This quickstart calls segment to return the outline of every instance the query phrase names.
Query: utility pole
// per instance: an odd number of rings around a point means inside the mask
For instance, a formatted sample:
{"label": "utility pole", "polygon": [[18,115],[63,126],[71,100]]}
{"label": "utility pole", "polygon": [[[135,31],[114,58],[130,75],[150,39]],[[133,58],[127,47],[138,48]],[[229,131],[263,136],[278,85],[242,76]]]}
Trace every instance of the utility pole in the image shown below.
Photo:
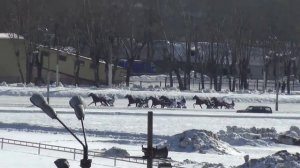
{"label": "utility pole", "polygon": [[153,166],[153,113],[154,112],[150,111],[148,113],[148,123],[147,140],[147,151],[148,149],[147,155],[148,153],[147,162],[147,168],[152,168]]}

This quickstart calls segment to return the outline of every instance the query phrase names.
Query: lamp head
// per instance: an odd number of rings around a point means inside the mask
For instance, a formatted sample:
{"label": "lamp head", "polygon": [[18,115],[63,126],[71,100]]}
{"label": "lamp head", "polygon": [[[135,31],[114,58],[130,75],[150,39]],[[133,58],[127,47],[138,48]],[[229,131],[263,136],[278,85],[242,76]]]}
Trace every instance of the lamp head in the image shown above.
{"label": "lamp head", "polygon": [[47,104],[43,96],[40,94],[34,93],[36,94],[33,94],[30,98],[31,103],[36,106],[40,108],[44,112],[51,118],[53,119],[57,119],[57,115],[53,108]]}
{"label": "lamp head", "polygon": [[79,120],[84,120],[85,115],[84,112],[84,103],[83,99],[79,96],[74,96],[70,99],[69,104],[69,105],[74,109],[76,116],[78,119]]}
{"label": "lamp head", "polygon": [[41,108],[46,104],[47,104],[44,98],[41,94],[37,93],[34,93],[30,98],[31,103],[36,106],[40,108]]}
{"label": "lamp head", "polygon": [[58,159],[55,161],[54,162],[57,167],[58,168],[69,168],[70,167],[69,163],[66,159],[62,158],[60,159]]}

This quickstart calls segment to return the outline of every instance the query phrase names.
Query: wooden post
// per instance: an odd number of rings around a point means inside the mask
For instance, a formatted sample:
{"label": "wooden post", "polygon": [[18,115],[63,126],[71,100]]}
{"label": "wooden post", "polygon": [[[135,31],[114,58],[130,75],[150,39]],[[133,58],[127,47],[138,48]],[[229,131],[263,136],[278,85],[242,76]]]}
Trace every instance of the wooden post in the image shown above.
{"label": "wooden post", "polygon": [[114,167],[116,167],[116,157],[114,157]]}
{"label": "wooden post", "polygon": [[140,86],[142,89],[142,81],[140,81]]}
{"label": "wooden post", "polygon": [[73,155],[74,153],[73,158],[73,160],[75,160],[76,154],[76,149],[74,147]]}
{"label": "wooden post", "polygon": [[3,149],[4,139],[2,137],[1,144],[1,149]]}
{"label": "wooden post", "polygon": [[160,88],[162,86],[162,82],[160,80]]}
{"label": "wooden post", "polygon": [[41,146],[39,142],[38,153],[39,156],[40,154],[40,148]]}
{"label": "wooden post", "polygon": [[148,153],[147,164],[147,168],[152,168],[153,166],[153,113],[154,112],[150,111],[148,113],[148,124],[147,141],[147,148],[148,152],[146,153]]}

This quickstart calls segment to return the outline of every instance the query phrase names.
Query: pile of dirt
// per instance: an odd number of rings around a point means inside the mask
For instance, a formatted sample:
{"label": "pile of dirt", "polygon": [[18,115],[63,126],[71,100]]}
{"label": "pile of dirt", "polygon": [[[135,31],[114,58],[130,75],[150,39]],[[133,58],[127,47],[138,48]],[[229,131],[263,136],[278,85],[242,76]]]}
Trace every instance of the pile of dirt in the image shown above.
{"label": "pile of dirt", "polygon": [[219,139],[230,144],[230,145],[237,146],[249,145],[254,146],[268,146],[272,144],[275,142],[278,135],[276,130],[274,129],[276,128],[258,128],[254,127],[250,128],[243,128],[235,126],[227,126],[227,130],[226,131],[222,130],[217,133]]}
{"label": "pile of dirt", "polygon": [[168,147],[168,149],[172,151],[183,152],[198,152],[203,154],[207,153],[228,154],[235,154],[239,152],[237,150],[226,143],[220,140],[217,136],[217,135],[210,131],[204,130],[198,130],[192,129],[194,130],[188,130],[170,137],[163,145]]}
{"label": "pile of dirt", "polygon": [[300,168],[300,155],[299,153],[293,154],[290,153],[285,150],[281,151],[280,151],[272,155],[258,159],[252,159],[242,165],[235,167],[238,168]]}
{"label": "pile of dirt", "polygon": [[103,154],[102,152],[102,156],[109,157],[127,157],[131,155],[125,150],[120,148],[114,147],[111,148],[107,150],[104,150]]}

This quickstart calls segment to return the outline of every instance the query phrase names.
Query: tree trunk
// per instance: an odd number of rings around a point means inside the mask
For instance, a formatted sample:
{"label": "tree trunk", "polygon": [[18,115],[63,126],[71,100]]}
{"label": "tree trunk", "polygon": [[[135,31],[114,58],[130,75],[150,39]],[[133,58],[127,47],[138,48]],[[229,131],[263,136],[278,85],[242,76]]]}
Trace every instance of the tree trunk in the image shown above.
{"label": "tree trunk", "polygon": [[236,90],[236,78],[234,76],[232,84],[232,92],[235,92]]}
{"label": "tree trunk", "polygon": [[172,72],[173,71],[169,71],[170,85],[170,87],[173,87],[173,76],[171,75],[173,75]]}
{"label": "tree trunk", "polygon": [[133,61],[133,59],[129,59],[128,62],[127,70],[126,75],[126,86],[129,87],[131,72],[131,71],[134,59]]}
{"label": "tree trunk", "polygon": [[205,84],[204,75],[205,74],[201,73],[201,81],[202,89],[205,89]]}
{"label": "tree trunk", "polygon": [[174,69],[174,72],[176,76],[178,81],[180,91],[181,90],[185,90],[182,80],[182,78],[181,77],[178,69]]}
{"label": "tree trunk", "polygon": [[290,82],[291,68],[291,62],[289,59],[287,70],[287,94],[290,94]]}

